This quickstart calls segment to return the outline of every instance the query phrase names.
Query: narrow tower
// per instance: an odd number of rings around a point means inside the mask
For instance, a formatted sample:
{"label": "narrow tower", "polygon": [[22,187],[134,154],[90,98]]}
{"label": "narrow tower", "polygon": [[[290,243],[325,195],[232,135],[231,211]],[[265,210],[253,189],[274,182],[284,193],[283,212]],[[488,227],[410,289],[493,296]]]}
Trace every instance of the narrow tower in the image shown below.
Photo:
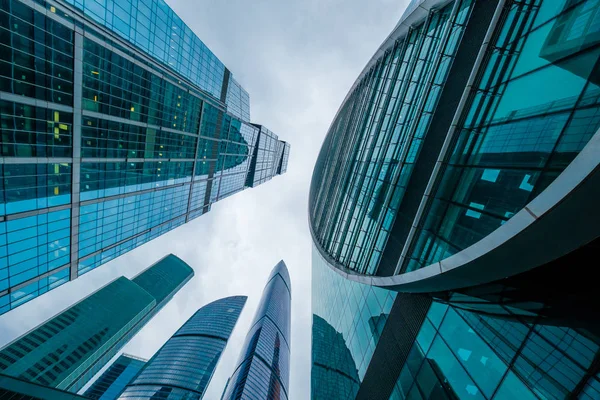
{"label": "narrow tower", "polygon": [[290,344],[290,327],[291,287],[289,273],[284,262],[280,261],[272,271],[263,293],[257,312],[241,352],[238,364],[228,383],[223,396],[223,400],[252,399],[276,400],[288,398]]}

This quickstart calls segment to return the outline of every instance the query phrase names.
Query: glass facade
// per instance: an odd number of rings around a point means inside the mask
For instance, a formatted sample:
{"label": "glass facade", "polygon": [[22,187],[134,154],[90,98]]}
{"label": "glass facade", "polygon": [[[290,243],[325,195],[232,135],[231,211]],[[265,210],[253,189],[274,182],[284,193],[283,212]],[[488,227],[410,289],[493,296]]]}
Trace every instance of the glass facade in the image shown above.
{"label": "glass facade", "polygon": [[245,296],[234,296],[215,301],[199,309],[162,347],[146,364],[136,378],[129,383],[125,391],[121,394],[120,399],[137,399],[141,398],[154,399],[201,399],[204,395],[231,334],[247,299]]}
{"label": "glass facade", "polygon": [[124,277],[120,277],[49,320],[0,349],[0,373],[47,386],[76,392],[84,386],[171,298],[193,275],[193,270],[174,255],[168,255],[131,280]]}
{"label": "glass facade", "polygon": [[569,328],[537,324],[527,324],[484,315],[434,302],[411,349],[408,359],[404,365],[390,399],[490,399],[564,399],[568,398],[595,399],[600,397],[600,381],[594,375],[597,368],[594,363],[600,355],[600,345]]}
{"label": "glass facade", "polygon": [[317,250],[313,248],[312,257],[312,309],[313,313],[312,340],[311,398],[315,400],[346,400],[355,398],[378,343],[381,330],[385,324],[396,297],[396,293],[368,285],[364,285],[347,280],[333,271]]}
{"label": "glass facade", "polygon": [[[102,25],[153,58],[158,60],[202,90],[217,98],[221,97],[223,83],[226,78],[224,65],[163,0],[153,0],[149,1],[133,0],[123,3],[111,1],[99,3],[94,0],[64,0],[69,4],[95,22]],[[237,117],[249,120],[249,94],[231,77],[228,84],[233,87],[227,94],[226,104]]]}
{"label": "glass facade", "polygon": [[[276,175],[285,172],[287,168],[287,164],[289,157],[289,144],[278,140],[278,136],[263,126],[257,125],[253,125],[260,131],[260,137],[254,150],[255,152],[251,162],[250,169],[247,178],[246,186],[254,187],[266,182]],[[284,164],[285,168],[281,169]]]}
{"label": "glass facade", "polygon": [[352,355],[347,347],[342,334],[336,330],[322,318],[317,315],[313,314],[312,337],[311,399],[350,399],[356,396],[360,386],[360,381]]}
{"label": "glass facade", "polygon": [[147,360],[137,358],[127,354],[123,354],[113,362],[113,364],[82,394],[87,398],[98,400],[114,400],[121,394],[129,382],[134,379],[145,364]]}
{"label": "glass facade", "polygon": [[[501,281],[483,282],[472,279],[475,269],[464,268],[450,277],[449,271],[462,260],[443,261],[479,242],[489,244],[488,236],[523,209],[538,219],[526,206],[546,189],[573,162],[600,128],[599,104],[600,4],[597,0],[455,1],[414,0],[374,58],[370,61],[341,106],[326,137],[313,174],[309,204],[309,220],[313,242],[313,338],[312,399],[365,399],[365,388],[389,387],[385,395],[375,398],[404,399],[600,399],[599,363],[600,345],[596,332],[583,322],[565,318],[548,299],[559,301],[572,293],[566,286],[546,298],[534,289],[546,285],[544,274],[570,274],[569,254],[528,271],[512,272]],[[401,312],[401,306],[418,296],[428,300],[421,315]],[[393,296],[388,309],[376,293]],[[392,287],[398,294],[358,282]],[[475,246],[466,258],[484,248]],[[410,339],[404,332],[416,327]]]}
{"label": "glass facade", "polygon": [[281,260],[273,269],[262,295],[260,303],[242,349],[239,361],[224,391],[222,399],[227,400],[260,399],[279,400],[288,399],[289,388],[291,309],[291,282],[285,263]]}
{"label": "glass facade", "polygon": [[[0,178],[0,313],[4,313],[165,233],[208,212],[212,203],[285,172],[279,167],[287,156],[278,150],[287,146],[268,130],[250,124],[249,96],[223,65],[162,0],[99,3],[93,0],[61,2],[2,0],[0,10],[0,102],[1,115]],[[249,179],[257,155],[261,156],[257,180]]]}
{"label": "glass facade", "polygon": [[446,170],[439,177],[439,186],[427,204],[429,210],[402,270],[410,271],[440,260],[465,248],[486,236],[501,225],[539,194],[568,166],[600,127],[600,91],[597,67],[599,57],[600,13],[596,0],[575,1],[546,1],[513,2],[505,9],[492,45],[480,70],[482,75],[470,96],[448,157]]}
{"label": "glass facade", "polygon": [[473,0],[459,0],[451,2],[411,28],[404,38],[398,39],[358,82],[340,109],[329,131],[318,161],[323,167],[316,168],[311,190],[311,218],[315,237],[328,254],[344,267],[365,274],[375,273],[405,191],[431,120],[446,81],[465,27],[468,22]]}
{"label": "glass facade", "polygon": [[279,168],[278,173],[281,174],[286,172],[289,160],[290,147],[290,143],[284,142],[283,154]]}

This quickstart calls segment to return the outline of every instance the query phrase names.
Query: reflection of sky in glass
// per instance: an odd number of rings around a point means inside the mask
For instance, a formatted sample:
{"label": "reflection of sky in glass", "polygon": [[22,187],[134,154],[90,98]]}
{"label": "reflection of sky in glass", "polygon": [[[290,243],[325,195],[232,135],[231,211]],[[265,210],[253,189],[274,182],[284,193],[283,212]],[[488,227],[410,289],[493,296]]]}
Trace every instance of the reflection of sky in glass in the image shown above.
{"label": "reflection of sky in glass", "polygon": [[[95,0],[65,0],[70,4],[83,11],[85,15],[98,22],[176,71],[216,98],[220,98],[225,69],[223,64],[163,0],[134,0],[123,2],[108,0],[103,5]],[[231,76],[225,103],[231,113],[247,121],[250,119],[249,94]]]}
{"label": "reflection of sky in glass", "polygon": [[354,399],[360,386],[360,381],[354,360],[345,342],[342,334],[338,332],[322,318],[315,314],[313,318],[312,335],[312,351],[311,386],[312,398],[316,400],[321,399],[335,400]]}
{"label": "reflection of sky in glass", "polygon": [[[586,371],[592,363],[599,349],[598,345],[571,329],[558,326],[530,325],[458,309],[434,302],[431,307],[402,369],[391,399],[411,398],[413,392],[432,390],[434,383],[440,387],[438,382],[422,382],[420,377],[430,375],[435,369],[438,380],[446,380],[455,394],[462,399],[506,398],[533,399],[538,395],[542,398],[565,398],[585,377]],[[599,383],[591,378],[586,386],[590,393],[590,398],[597,398],[597,392],[591,387]]]}

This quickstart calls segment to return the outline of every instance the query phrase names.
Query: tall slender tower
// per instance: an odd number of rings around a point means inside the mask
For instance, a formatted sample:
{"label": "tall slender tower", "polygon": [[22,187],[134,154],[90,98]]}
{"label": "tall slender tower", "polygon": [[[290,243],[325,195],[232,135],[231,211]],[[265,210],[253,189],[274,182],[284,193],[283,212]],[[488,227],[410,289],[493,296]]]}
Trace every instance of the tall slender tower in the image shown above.
{"label": "tall slender tower", "polygon": [[132,279],[122,277],[118,278],[87,297],[9,344],[0,350],[0,373],[48,386],[75,392],[80,389],[151,319],[194,274],[192,269],[179,258],[171,254],[165,257]]}
{"label": "tall slender tower", "polygon": [[213,203],[286,172],[290,146],[261,125],[250,124],[250,97],[232,74],[163,0],[132,0],[116,4],[96,1],[64,0],[33,2],[26,0],[7,0],[0,3],[0,112],[1,116],[0,149],[0,315],[210,211]]}
{"label": "tall slender tower", "polygon": [[268,400],[288,399],[290,343],[291,282],[287,268],[284,262],[280,261],[274,268],[265,287],[257,312],[241,352],[238,364],[228,383],[222,398],[226,400],[251,399]]}
{"label": "tall slender tower", "polygon": [[232,296],[215,301],[198,310],[162,347],[146,364],[142,370],[121,395],[119,399],[164,399],[168,398],[187,399],[201,399],[213,375],[217,365],[247,299],[247,296]]}

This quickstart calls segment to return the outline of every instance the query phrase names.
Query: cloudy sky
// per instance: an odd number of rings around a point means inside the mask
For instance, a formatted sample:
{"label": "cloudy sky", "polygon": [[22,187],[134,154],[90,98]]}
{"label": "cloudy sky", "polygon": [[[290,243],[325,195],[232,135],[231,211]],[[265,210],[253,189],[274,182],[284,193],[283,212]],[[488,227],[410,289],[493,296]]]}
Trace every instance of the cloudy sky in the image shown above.
{"label": "cloudy sky", "polygon": [[292,145],[288,173],[254,189],[247,190],[213,205],[211,212],[67,284],[0,317],[0,347],[120,275],[131,277],[169,252],[176,254],[194,268],[195,276],[155,318],[124,348],[125,352],[148,359],[199,307],[219,298],[241,294],[250,296],[204,399],[219,399],[225,383],[232,372],[270,270],[281,258],[287,263],[292,281],[292,344],[290,400],[298,400],[310,398],[311,241],[307,219],[307,201],[310,179],[318,151],[331,121],[346,93],[366,63],[400,18],[408,0],[195,0],[166,0],[169,4],[233,73],[250,94],[252,121],[268,127]]}

